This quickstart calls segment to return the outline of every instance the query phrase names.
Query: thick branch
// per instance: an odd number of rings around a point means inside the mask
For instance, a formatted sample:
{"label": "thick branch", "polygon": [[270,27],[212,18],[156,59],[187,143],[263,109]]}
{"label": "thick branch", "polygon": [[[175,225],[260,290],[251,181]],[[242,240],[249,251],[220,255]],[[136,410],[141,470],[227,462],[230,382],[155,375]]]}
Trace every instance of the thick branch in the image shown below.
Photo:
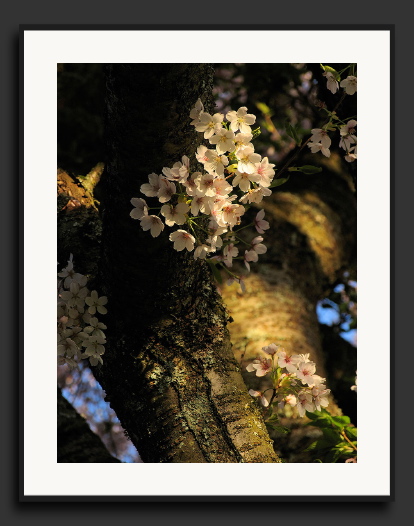
{"label": "thick branch", "polygon": [[84,418],[81,417],[67,400],[63,396],[60,389],[58,387],[57,394],[57,462],[62,463],[104,463],[121,462],[110,455],[99,437],[91,431]]}
{"label": "thick branch", "polygon": [[[298,177],[274,192],[273,196],[262,203],[271,226],[264,235],[264,242],[268,248],[267,253],[260,257],[259,264],[252,269],[257,272],[246,277],[247,294],[241,295],[229,288],[223,289],[223,295],[234,323],[229,326],[237,357],[242,355],[246,361],[253,359],[262,347],[272,342],[282,345],[289,353],[310,353],[310,359],[316,362],[318,374],[327,378],[327,386],[331,387],[323,350],[319,324],[316,312],[316,302],[324,297],[324,291],[340,277],[341,273],[354,258],[356,246],[356,201],[352,185],[343,175],[324,170],[321,175]],[[341,411],[332,399],[329,409],[332,413]],[[260,385],[252,385],[256,390]]]}

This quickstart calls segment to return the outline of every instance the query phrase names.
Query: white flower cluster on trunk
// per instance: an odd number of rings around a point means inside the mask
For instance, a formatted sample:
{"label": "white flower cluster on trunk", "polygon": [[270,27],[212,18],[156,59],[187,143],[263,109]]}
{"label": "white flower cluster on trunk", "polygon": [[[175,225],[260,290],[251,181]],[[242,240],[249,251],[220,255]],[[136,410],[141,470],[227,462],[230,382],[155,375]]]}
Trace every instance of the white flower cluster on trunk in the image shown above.
{"label": "white flower cluster on trunk", "polygon": [[100,322],[97,316],[107,314],[106,306],[107,300],[105,296],[99,297],[97,290],[90,291],[87,287],[87,277],[74,271],[73,258],[71,253],[67,266],[58,273],[57,297],[57,334],[58,342],[57,347],[58,365],[66,364],[74,368],[81,359],[89,359],[90,365],[96,365],[103,362],[102,357],[105,351],[104,345],[107,340],[103,331],[107,328],[104,323]]}
{"label": "white flower cluster on trunk", "polygon": [[279,409],[283,409],[286,404],[297,409],[299,416],[304,416],[306,412],[320,411],[322,407],[327,407],[329,403],[327,396],[331,391],[324,385],[325,379],[316,374],[316,364],[309,360],[309,354],[300,354],[290,355],[278,345],[273,343],[268,346],[262,348],[262,354],[245,368],[249,372],[255,372],[256,376],[261,377],[270,374],[273,386],[263,392],[250,389],[249,393],[255,397],[259,397],[263,407],[269,407],[269,401],[265,393],[271,390],[273,394],[271,400],[277,402]]}
{"label": "white flower cluster on trunk", "polygon": [[[157,198],[161,206],[150,207],[143,198],[132,198],[131,203],[134,207],[130,214],[133,219],[140,220],[142,229],[155,237],[159,236],[166,226],[184,225],[168,235],[176,251],[194,251],[194,259],[208,259],[216,265],[226,269],[232,280],[236,279],[243,288],[242,280],[227,269],[232,267],[234,257],[243,260],[248,271],[250,271],[250,263],[258,261],[258,255],[265,253],[267,249],[261,236],[254,238],[250,244],[237,237],[237,227],[241,224],[242,216],[252,203],[260,203],[264,196],[271,195],[270,187],[275,174],[274,165],[254,151],[252,142],[254,135],[251,126],[256,122],[256,116],[248,113],[246,106],[227,113],[226,117],[219,113],[212,115],[204,111],[203,103],[199,99],[190,113],[191,125],[209,141],[211,148],[200,145],[194,155],[200,166],[200,170],[190,173],[190,158],[185,156],[171,167],[162,167],[162,174],[151,173],[148,177],[148,183],[142,184],[140,190],[148,198]],[[269,223],[264,220],[264,211],[260,210],[252,224],[261,235],[269,227]],[[209,220],[207,230],[200,223],[200,219],[207,216]],[[245,243],[244,255],[240,254],[239,243]],[[150,210],[159,210],[152,215]]]}

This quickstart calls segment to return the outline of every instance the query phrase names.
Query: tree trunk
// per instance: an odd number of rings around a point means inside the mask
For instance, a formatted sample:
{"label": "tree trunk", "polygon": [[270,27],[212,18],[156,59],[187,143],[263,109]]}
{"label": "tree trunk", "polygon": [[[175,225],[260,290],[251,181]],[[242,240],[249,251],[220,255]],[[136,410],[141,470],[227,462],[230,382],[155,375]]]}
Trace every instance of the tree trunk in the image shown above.
{"label": "tree trunk", "polygon": [[72,406],[63,396],[59,387],[57,393],[57,463],[108,463],[121,462],[110,454],[98,436],[92,432],[85,420]]}
{"label": "tree trunk", "polygon": [[107,132],[108,160],[103,179],[103,220],[101,276],[102,290],[108,297],[107,331],[108,341],[103,365],[96,373],[114,410],[145,462],[281,462],[274,450],[256,403],[248,393],[233,355],[227,327],[227,313],[213,283],[207,263],[194,259],[191,254],[175,252],[168,238],[168,226],[155,240],[129,216],[131,197],[143,197],[139,190],[151,172],[161,173],[163,166],[171,166],[185,154],[192,160],[200,138],[190,125],[189,112],[200,96],[207,111],[212,110],[212,67],[205,64],[152,64],[148,65],[111,65],[107,67]]}
{"label": "tree trunk", "polygon": [[[253,272],[245,278],[247,292],[242,295],[232,288],[223,288],[223,297],[234,322],[229,327],[236,355],[244,368],[262,347],[273,342],[282,346],[291,354],[310,354],[310,359],[317,364],[316,373],[327,378],[327,387],[332,388],[325,357],[327,349],[323,348],[320,327],[316,312],[316,303],[326,295],[327,291],[337,280],[342,278],[342,273],[356,257],[356,200],[352,181],[340,172],[336,173],[325,167],[323,173],[312,176],[296,176],[292,181],[273,191],[273,195],[262,203],[270,228],[264,235],[264,241],[269,250],[259,258],[259,263],[252,268]],[[262,389],[258,379],[244,372],[245,381],[254,389]],[[332,395],[328,410],[333,414],[341,414],[341,409]],[[335,347],[328,350],[333,354],[338,351]],[[300,162],[306,165],[307,159]],[[334,385],[337,379],[331,378]]]}

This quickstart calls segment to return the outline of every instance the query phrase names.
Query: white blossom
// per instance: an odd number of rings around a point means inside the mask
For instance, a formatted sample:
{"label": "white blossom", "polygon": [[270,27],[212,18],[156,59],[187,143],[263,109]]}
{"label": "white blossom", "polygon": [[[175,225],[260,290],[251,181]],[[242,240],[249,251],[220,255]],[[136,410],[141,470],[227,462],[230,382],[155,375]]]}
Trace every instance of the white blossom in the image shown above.
{"label": "white blossom", "polygon": [[272,369],[273,365],[273,360],[270,358],[261,357],[261,358],[256,359],[245,368],[249,372],[256,372],[256,376],[260,377],[264,376],[269,373]]}
{"label": "white blossom", "polygon": [[182,157],[182,162],[178,162],[174,164],[172,168],[164,167],[162,171],[164,175],[169,181],[184,182],[187,178],[189,174],[189,159],[186,155]]}
{"label": "white blossom", "polygon": [[300,361],[299,357],[292,356],[288,354],[284,350],[280,350],[278,353],[278,363],[279,367],[286,368],[286,370],[290,373],[296,373],[298,369],[297,370],[297,365]]}
{"label": "white blossom", "polygon": [[230,129],[235,133],[238,129],[243,133],[247,134],[251,133],[251,128],[250,126],[254,124],[256,120],[256,116],[252,114],[247,114],[247,107],[242,107],[235,111],[231,111],[227,113],[226,117],[229,122],[230,120]]}
{"label": "white blossom", "polygon": [[73,255],[71,253],[69,258],[67,266],[57,275],[64,279],[64,287],[68,289],[72,282],[75,282],[82,287],[86,285],[87,278],[83,275],[74,271],[73,259]]}
{"label": "white blossom", "polygon": [[195,239],[191,234],[184,230],[179,229],[174,232],[170,234],[169,238],[174,244],[174,249],[178,251],[182,251],[185,247],[188,251],[192,251],[194,247]]}
{"label": "white blossom", "polygon": [[236,170],[232,183],[233,186],[239,186],[240,190],[244,192],[248,192],[251,187],[251,182],[257,182],[260,180],[260,176],[257,174],[242,172]]}
{"label": "white blossom", "polygon": [[164,229],[164,225],[159,217],[152,215],[148,215],[141,218],[141,228],[145,231],[150,230],[152,237],[156,237],[160,235],[160,234]]}
{"label": "white blossom", "polygon": [[263,219],[265,214],[265,213],[264,209],[261,209],[257,214],[254,221],[255,227],[258,233],[262,233],[263,234],[265,230],[269,229],[270,227],[269,223]]}
{"label": "white blossom", "polygon": [[349,95],[352,95],[356,93],[357,89],[357,77],[353,76],[348,76],[347,78],[341,81],[340,86],[344,88],[346,93]]}
{"label": "white blossom", "polygon": [[196,182],[198,192],[202,195],[206,196],[211,197],[215,196],[216,192],[216,190],[214,186],[214,182],[215,176],[210,173],[202,175]]}
{"label": "white blossom", "polygon": [[195,172],[188,178],[182,183],[186,190],[187,195],[189,196],[193,196],[196,194],[197,190],[197,180],[201,177],[202,173],[200,172]]}
{"label": "white blossom", "polygon": [[318,143],[320,142],[324,148],[329,149],[331,145],[331,139],[329,136],[327,131],[323,129],[313,129],[312,128],[311,133],[312,131],[311,142]]}
{"label": "white blossom", "polygon": [[216,126],[214,130],[214,135],[210,137],[209,142],[212,144],[216,145],[216,149],[217,153],[221,155],[227,153],[225,152],[230,152],[234,151],[235,147],[234,138],[235,136],[233,131],[224,128],[220,126]]}
{"label": "white blossom", "polygon": [[[97,311],[102,314],[108,312],[104,306],[108,302],[105,296],[99,297],[97,291],[89,292],[86,286],[82,287],[73,280],[69,286],[69,290],[62,290],[62,281],[58,287],[58,298],[57,321],[58,334],[57,357],[57,365],[67,365],[73,368],[77,366],[79,360],[83,358],[89,358],[92,365],[98,363],[98,358],[104,351],[103,343],[105,343],[106,339],[102,329],[107,329],[96,317],[90,316]],[[72,257],[71,255],[69,268],[70,274],[74,275]],[[87,276],[80,275],[80,282],[86,284]],[[81,352],[80,347],[87,347],[87,354]],[[80,313],[84,313],[85,303],[89,310],[80,317]]]}
{"label": "white blossom", "polygon": [[96,366],[98,362],[103,363],[102,357],[100,356],[104,354],[105,350],[104,346],[100,342],[99,344],[99,339],[95,336],[91,336],[88,341],[83,344],[86,348],[84,352],[81,356],[84,358],[89,358],[90,364]]}
{"label": "white blossom", "polygon": [[357,147],[356,145],[350,148],[349,148],[348,152],[344,157],[347,162],[354,162],[357,158]]}
{"label": "white blossom", "polygon": [[57,347],[57,355],[60,356],[65,356],[65,355],[70,358],[77,355],[78,351],[79,351],[78,347],[74,341],[70,338],[69,337],[60,341]]}
{"label": "white blossom", "polygon": [[316,368],[314,362],[301,362],[298,366],[298,371],[297,369],[296,375],[304,384],[313,385],[314,383],[313,375],[315,374]]}
{"label": "white blossom", "polygon": [[158,198],[161,203],[163,203],[168,202],[171,198],[176,192],[176,187],[174,183],[163,178],[160,182],[160,188],[158,192]]}
{"label": "white blossom", "polygon": [[323,76],[325,76],[327,80],[327,88],[334,94],[338,91],[339,87],[339,85],[335,77],[332,72],[327,71],[323,73]]}
{"label": "white blossom", "polygon": [[108,301],[106,296],[99,297],[97,291],[93,290],[89,297],[85,298],[85,302],[89,307],[88,312],[93,315],[97,311],[101,314],[106,314],[107,310],[104,306]]}
{"label": "white blossom", "polygon": [[216,195],[225,197],[226,196],[232,191],[232,187],[224,178],[220,177],[216,177],[213,182],[213,187],[214,185]]}
{"label": "white blossom", "polygon": [[276,171],[272,168],[275,166],[273,163],[269,163],[268,157],[264,157],[260,162],[255,164],[255,170],[254,174],[259,175],[258,184],[263,187],[269,187],[273,179]]}
{"label": "white blossom", "polygon": [[252,147],[253,149],[253,145],[251,142],[253,135],[250,133],[237,133],[234,138],[235,147],[235,151],[239,150],[241,148],[248,147]]}
{"label": "white blossom", "polygon": [[229,164],[228,158],[224,155],[219,155],[217,151],[213,150],[207,150],[205,153],[205,157],[207,158],[207,162],[204,164],[206,171],[212,174],[215,172],[219,175],[223,175],[225,166]]}
{"label": "white blossom", "polygon": [[194,259],[205,259],[207,255],[210,251],[211,250],[209,246],[205,244],[200,244],[195,248],[194,255]]}
{"label": "white blossom", "polygon": [[207,146],[201,145],[197,148],[196,157],[197,161],[203,164],[204,164],[209,161],[206,154],[208,150]]}
{"label": "white blossom", "polygon": [[148,215],[148,208],[147,204],[144,199],[140,198],[132,198],[130,202],[135,208],[131,209],[130,216],[135,219],[141,219],[143,216]]}
{"label": "white blossom", "polygon": [[330,157],[331,153],[329,149],[329,148],[324,147],[322,143],[318,142],[319,143],[310,142],[306,145],[311,149],[312,154],[313,153],[321,152],[324,156],[329,157]]}
{"label": "white blossom", "polygon": [[199,98],[190,112],[190,118],[194,121],[190,123],[193,125],[197,122],[198,122],[200,114],[204,111],[204,107],[202,102]]}
{"label": "white blossom", "polygon": [[330,392],[330,390],[325,388],[322,384],[317,386],[313,387],[312,392],[313,398],[313,402],[315,406],[316,410],[321,411],[322,406],[323,407],[327,407],[329,405],[329,401],[327,397]]}
{"label": "white blossom", "polygon": [[258,153],[254,153],[254,148],[246,146],[248,147],[241,148],[236,152],[236,156],[238,160],[238,164],[237,169],[241,172],[245,172],[250,174],[254,174],[256,169],[255,163],[259,163],[261,161],[261,157]]}
{"label": "white blossom", "polygon": [[222,218],[225,224],[233,226],[239,223],[241,215],[243,215],[246,209],[241,205],[228,203],[223,206],[221,210],[222,214]]}
{"label": "white blossom", "polygon": [[340,128],[340,132],[341,138],[339,146],[348,151],[353,143],[354,145],[357,140],[356,135],[356,131],[355,129],[357,125],[357,121],[351,118],[348,123]]}
{"label": "white blossom", "polygon": [[241,199],[240,197],[240,202],[244,203],[248,202],[249,203],[260,203],[263,199],[264,196],[270,196],[272,192],[269,188],[260,187],[258,188],[252,189],[247,192]]}
{"label": "white blossom", "polygon": [[262,351],[272,356],[276,353],[277,353],[279,348],[281,346],[274,343],[269,344],[269,345],[262,348]]}
{"label": "white blossom", "polygon": [[211,198],[207,197],[204,193],[198,190],[193,197],[191,204],[191,212],[193,216],[197,216],[200,212],[208,215],[211,211]]}
{"label": "white blossom", "polygon": [[202,112],[199,116],[198,121],[195,125],[196,131],[200,132],[204,132],[204,138],[209,139],[215,132],[217,123],[219,126],[224,119],[224,115],[217,113],[212,116],[206,112]]}
{"label": "white blossom", "polygon": [[226,245],[223,250],[224,262],[228,268],[232,266],[232,259],[238,255],[238,249],[233,243],[229,243],[231,244]]}
{"label": "white blossom", "polygon": [[163,176],[155,174],[156,173],[152,173],[148,175],[149,183],[142,184],[140,188],[141,192],[148,197],[153,197],[157,196],[160,189],[162,179],[163,180]]}
{"label": "white blossom", "polygon": [[252,389],[250,389],[249,392],[250,395],[254,397],[259,397],[261,402],[264,407],[268,407],[269,406],[269,402],[266,397],[265,397],[263,392],[259,391],[256,391]]}
{"label": "white blossom", "polygon": [[65,291],[61,292],[61,298],[66,301],[68,307],[74,307],[78,312],[82,313],[84,310],[85,299],[89,291],[86,287],[82,287],[77,283],[73,281],[70,285],[69,291]]}
{"label": "white blossom", "polygon": [[306,411],[313,412],[315,411],[315,406],[312,399],[312,395],[308,392],[305,391],[301,391],[298,395],[297,403],[297,407],[299,415],[299,416],[303,417],[305,415]]}
{"label": "white blossom", "polygon": [[258,254],[263,254],[267,252],[267,247],[262,243],[263,239],[263,237],[261,236],[257,236],[252,240],[251,244],[252,250],[253,250]]}
{"label": "white blossom", "polygon": [[161,213],[165,218],[165,222],[168,226],[172,226],[176,224],[180,225],[185,223],[187,218],[187,213],[189,210],[189,206],[185,203],[179,203],[175,206],[167,204],[161,207]]}

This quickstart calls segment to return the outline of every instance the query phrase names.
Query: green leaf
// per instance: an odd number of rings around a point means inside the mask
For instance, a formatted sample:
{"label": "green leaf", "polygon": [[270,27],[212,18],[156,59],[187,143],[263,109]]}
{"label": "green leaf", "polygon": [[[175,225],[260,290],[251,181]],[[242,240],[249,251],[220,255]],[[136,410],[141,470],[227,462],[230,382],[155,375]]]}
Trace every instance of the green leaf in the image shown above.
{"label": "green leaf", "polygon": [[318,167],[311,165],[303,165],[305,166],[297,167],[292,167],[288,168],[288,171],[292,172],[297,171],[297,172],[301,172],[307,175],[313,175],[313,174],[322,172],[322,167]]}
{"label": "green leaf", "polygon": [[334,450],[333,453],[332,458],[332,462],[334,463],[338,461],[342,455],[342,452],[340,451]]}
{"label": "green leaf", "polygon": [[342,437],[338,434],[338,432],[333,429],[327,428],[323,428],[322,430],[324,438],[332,445],[335,445],[343,441]]}
{"label": "green leaf", "polygon": [[217,269],[216,264],[215,262],[210,259],[206,259],[206,261],[209,265],[212,271],[214,277],[219,284],[222,284],[223,282],[221,274],[219,270]]}
{"label": "green leaf", "polygon": [[332,419],[335,423],[336,422],[343,424],[350,424],[350,419],[348,416],[344,415],[342,416],[336,416],[332,417]]}
{"label": "green leaf", "polygon": [[293,126],[287,121],[285,124],[286,133],[296,142],[296,144],[300,146],[301,142],[301,140],[298,134],[298,129],[297,131],[296,126]]}
{"label": "green leaf", "polygon": [[319,415],[314,412],[313,413],[311,412],[306,411],[306,416],[311,420],[315,420],[319,418]]}
{"label": "green leaf", "polygon": [[357,428],[349,426],[345,428],[345,432],[348,437],[348,438],[353,439],[357,439]]}
{"label": "green leaf", "polygon": [[293,128],[291,124],[288,122],[286,122],[285,125],[286,133],[292,138],[294,138]]}
{"label": "green leaf", "polygon": [[266,104],[261,102],[257,102],[256,105],[259,110],[265,115],[269,115],[269,116],[273,115],[273,113],[272,111]]}
{"label": "green leaf", "polygon": [[319,427],[332,427],[332,417],[329,412],[328,412],[324,409],[321,410],[323,411],[315,411],[311,413],[311,412],[306,411],[306,416],[313,421],[308,424],[312,425],[316,425],[315,422],[317,422],[320,424]]}
{"label": "green leaf", "polygon": [[274,430],[279,432],[283,434],[288,434],[290,431],[290,429],[281,425],[275,425],[277,426],[273,426],[273,428]]}
{"label": "green leaf", "polygon": [[322,438],[317,440],[308,446],[304,451],[306,452],[314,450],[320,451],[326,449],[331,449],[333,444],[328,440],[326,440]]}
{"label": "green leaf", "polygon": [[269,188],[273,188],[281,185],[285,183],[289,180],[290,176],[289,176],[285,178],[275,179],[274,179]]}
{"label": "green leaf", "polygon": [[333,68],[329,66],[321,64],[320,63],[321,68],[326,72],[328,72],[332,73],[335,77],[335,79],[339,82],[341,78],[339,73]]}

